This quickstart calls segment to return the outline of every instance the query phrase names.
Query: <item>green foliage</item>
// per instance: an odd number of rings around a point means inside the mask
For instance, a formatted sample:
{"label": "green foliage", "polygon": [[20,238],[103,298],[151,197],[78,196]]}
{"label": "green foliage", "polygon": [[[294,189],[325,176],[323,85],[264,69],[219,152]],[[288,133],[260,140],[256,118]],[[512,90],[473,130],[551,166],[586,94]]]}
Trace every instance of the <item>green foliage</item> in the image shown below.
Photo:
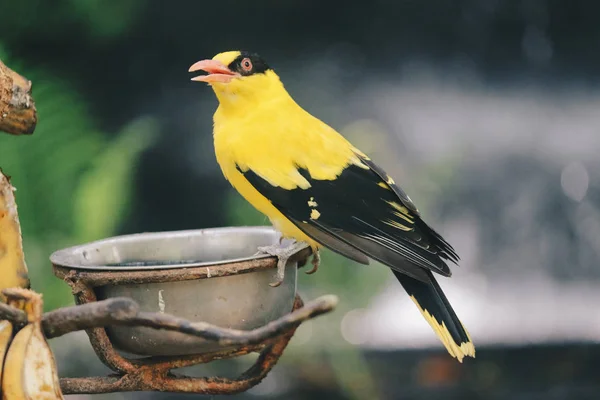
{"label": "green foliage", "polygon": [[106,141],[92,124],[84,102],[68,84],[38,71],[32,71],[11,61],[10,66],[34,81],[34,96],[38,113],[38,124],[34,135],[30,137],[14,137],[3,135],[0,139],[0,161],[5,171],[13,177],[13,183],[18,189],[17,195],[22,216],[22,227],[25,232],[35,232],[36,236],[48,237],[57,232],[73,232],[72,210],[75,200],[72,195],[75,191],[82,173],[89,166],[90,160],[101,153]]}
{"label": "green foliage", "polygon": [[140,119],[125,127],[120,136],[110,143],[101,155],[92,161],[91,167],[83,176],[75,195],[75,235],[83,241],[95,240],[109,236],[117,230],[119,223],[128,210],[133,193],[134,165],[137,156],[151,144],[156,136],[157,130],[155,122],[150,119]]}
{"label": "green foliage", "polygon": [[[8,43],[30,35],[43,35],[47,37],[64,35],[69,32],[76,32],[93,39],[112,39],[126,33],[143,5],[143,1],[137,0],[59,0],[55,1],[39,0],[16,1],[10,0],[4,0],[0,9],[0,36]],[[66,25],[70,29],[65,29]]]}
{"label": "green foliage", "polygon": [[136,156],[151,144],[155,131],[153,121],[146,119],[132,123],[112,142],[97,130],[89,114],[85,102],[68,83],[38,70],[32,70],[8,58],[0,50],[0,55],[7,64],[34,82],[34,96],[38,113],[38,125],[33,136],[27,137],[0,136],[0,164],[6,174],[12,176],[12,182],[17,189],[16,193],[25,245],[25,250],[33,287],[44,294],[46,309],[53,309],[72,300],[67,286],[52,275],[48,256],[58,248],[113,234],[128,208]]}
{"label": "green foliage", "polygon": [[65,7],[73,19],[89,24],[90,28],[90,33],[96,37],[103,38],[113,38],[125,33],[132,24],[143,3],[138,0],[68,0]]}

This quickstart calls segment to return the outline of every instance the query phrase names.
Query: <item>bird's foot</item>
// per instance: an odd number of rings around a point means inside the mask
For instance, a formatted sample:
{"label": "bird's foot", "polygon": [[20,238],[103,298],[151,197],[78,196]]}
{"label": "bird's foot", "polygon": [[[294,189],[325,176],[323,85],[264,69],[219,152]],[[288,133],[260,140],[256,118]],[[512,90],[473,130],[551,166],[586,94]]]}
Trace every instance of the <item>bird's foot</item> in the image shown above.
{"label": "bird's foot", "polygon": [[305,272],[305,273],[310,275],[311,274],[316,273],[320,265],[320,260],[321,262],[319,250],[315,250],[317,251],[314,251],[311,263],[312,263],[313,267],[312,269]]}
{"label": "bird's foot", "polygon": [[305,242],[295,242],[285,247],[277,245],[258,247],[259,252],[257,254],[261,253],[270,255],[278,258],[277,269],[277,277],[275,282],[270,283],[270,287],[278,287],[282,282],[285,275],[285,268],[290,257],[302,250],[309,247],[309,244]]}

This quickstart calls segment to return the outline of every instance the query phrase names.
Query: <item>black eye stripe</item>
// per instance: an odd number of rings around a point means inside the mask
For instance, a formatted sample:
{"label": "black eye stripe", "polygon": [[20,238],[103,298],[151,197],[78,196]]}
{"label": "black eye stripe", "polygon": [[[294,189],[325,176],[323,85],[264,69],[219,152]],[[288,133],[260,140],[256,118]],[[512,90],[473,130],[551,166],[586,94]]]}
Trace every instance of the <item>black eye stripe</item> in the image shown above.
{"label": "black eye stripe", "polygon": [[[264,73],[268,70],[271,69],[266,63],[259,55],[243,51],[237,58],[228,65],[228,68],[244,76],[247,76],[255,74]],[[250,62],[249,69],[247,65],[242,65],[244,62],[246,58]]]}

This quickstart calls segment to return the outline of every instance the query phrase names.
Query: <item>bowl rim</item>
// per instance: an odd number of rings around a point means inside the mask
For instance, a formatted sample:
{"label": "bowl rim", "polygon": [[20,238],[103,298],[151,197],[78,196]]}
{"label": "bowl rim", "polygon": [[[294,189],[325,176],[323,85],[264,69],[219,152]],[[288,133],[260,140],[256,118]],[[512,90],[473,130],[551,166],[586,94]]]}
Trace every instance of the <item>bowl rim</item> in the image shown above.
{"label": "bowl rim", "polygon": [[120,235],[114,236],[61,249],[54,252],[49,256],[51,263],[55,266],[78,270],[93,271],[117,272],[122,271],[145,271],[171,269],[206,267],[262,259],[272,257],[270,254],[264,254],[213,261],[178,263],[140,266],[142,265],[128,266],[92,265],[82,265],[77,261],[80,253],[95,245],[116,242],[126,241],[142,237],[148,238],[157,237],[179,237],[188,236],[191,234],[203,234],[207,232],[216,232],[221,233],[246,231],[245,232],[254,232],[271,233],[280,234],[271,226],[237,226],[233,227],[218,227],[187,230],[148,232]]}

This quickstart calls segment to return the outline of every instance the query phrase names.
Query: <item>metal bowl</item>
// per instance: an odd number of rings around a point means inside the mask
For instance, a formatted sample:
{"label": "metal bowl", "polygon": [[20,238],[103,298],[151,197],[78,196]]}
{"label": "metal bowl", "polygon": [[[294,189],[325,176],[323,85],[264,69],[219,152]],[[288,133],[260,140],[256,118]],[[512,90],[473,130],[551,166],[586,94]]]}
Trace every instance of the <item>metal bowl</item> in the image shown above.
{"label": "metal bowl", "polygon": [[[208,269],[225,264],[269,257],[265,255],[255,256],[257,247],[279,243],[280,235],[272,227],[229,227],[197,230],[138,234],[115,237],[57,251],[50,257],[53,265],[79,270],[115,273],[114,284],[94,287],[98,300],[122,296],[129,297],[138,302],[142,311],[167,313],[193,321],[204,321],[221,327],[248,330],[256,328],[283,316],[292,310],[296,292],[297,261],[290,261],[286,267],[285,279],[279,287],[273,288],[268,285],[275,279],[275,268],[260,269],[249,272],[241,271],[233,275],[183,281],[136,284],[118,284],[119,274],[135,271],[145,271],[157,273],[168,269],[198,267]],[[204,353],[226,349],[216,343],[175,332],[170,332],[141,327],[106,327],[107,332],[114,346],[120,350],[139,355],[182,355]]]}

